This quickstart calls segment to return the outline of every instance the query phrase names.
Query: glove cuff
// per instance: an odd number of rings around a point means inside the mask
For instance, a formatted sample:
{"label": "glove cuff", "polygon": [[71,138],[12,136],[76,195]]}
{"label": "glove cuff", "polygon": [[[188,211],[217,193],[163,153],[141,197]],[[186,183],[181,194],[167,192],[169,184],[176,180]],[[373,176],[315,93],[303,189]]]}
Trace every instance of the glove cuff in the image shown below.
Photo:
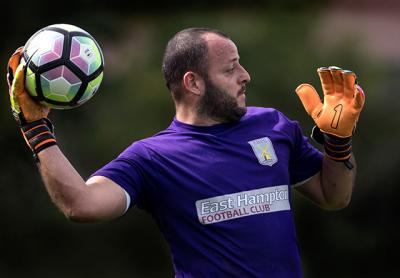
{"label": "glove cuff", "polygon": [[352,136],[344,138],[336,136],[323,132],[316,126],[313,127],[311,136],[315,141],[319,143],[324,145],[325,154],[330,158],[336,161],[342,162],[346,162],[350,159],[352,151]]}
{"label": "glove cuff", "polygon": [[43,150],[49,147],[57,144],[56,139],[54,133],[54,127],[49,119],[43,118],[38,120],[24,124],[21,128],[21,132],[22,132],[25,140],[28,145],[34,154],[34,156],[37,160],[37,154]]}
{"label": "glove cuff", "polygon": [[341,138],[333,135],[324,133],[323,135],[325,140],[324,146],[325,154],[330,158],[336,161],[347,161],[350,159],[352,150],[352,137]]}

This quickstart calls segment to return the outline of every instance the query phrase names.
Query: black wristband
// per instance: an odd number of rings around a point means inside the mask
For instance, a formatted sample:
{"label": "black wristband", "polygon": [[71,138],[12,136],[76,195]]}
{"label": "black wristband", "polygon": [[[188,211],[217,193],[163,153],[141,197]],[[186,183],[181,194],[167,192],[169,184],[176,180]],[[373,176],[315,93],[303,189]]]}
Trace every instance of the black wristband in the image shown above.
{"label": "black wristband", "polygon": [[338,161],[345,161],[349,160],[351,156],[352,146],[352,138],[350,137],[342,138],[329,134],[324,133],[324,138],[325,140],[324,147],[326,155],[332,159]]}
{"label": "black wristband", "polygon": [[315,141],[319,143],[324,145],[325,154],[330,158],[336,161],[345,162],[349,160],[351,156],[352,148],[352,136],[343,138],[322,132],[317,126],[314,126],[311,136]]}
{"label": "black wristband", "polygon": [[27,123],[21,127],[21,130],[27,143],[36,157],[37,154],[43,150],[49,147],[57,144],[56,139],[54,133],[54,128],[50,120],[46,118],[42,118],[42,119],[35,121]]}

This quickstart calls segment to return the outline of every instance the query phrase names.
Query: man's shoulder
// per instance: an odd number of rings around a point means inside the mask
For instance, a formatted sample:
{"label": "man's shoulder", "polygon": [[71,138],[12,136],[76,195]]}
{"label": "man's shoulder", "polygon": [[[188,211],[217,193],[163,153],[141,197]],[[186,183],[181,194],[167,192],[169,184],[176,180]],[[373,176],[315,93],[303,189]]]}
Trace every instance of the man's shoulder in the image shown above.
{"label": "man's shoulder", "polygon": [[151,153],[161,148],[164,148],[172,145],[177,136],[175,131],[169,128],[166,129],[161,131],[151,136],[135,141],[129,146],[126,148],[122,154],[128,156],[132,155],[143,158],[151,158]]}
{"label": "man's shoulder", "polygon": [[256,118],[260,118],[269,120],[282,121],[290,121],[286,115],[277,109],[273,108],[261,107],[249,106],[251,107],[247,107],[246,119],[247,118],[251,119]]}
{"label": "man's shoulder", "polygon": [[284,133],[290,135],[288,136],[293,136],[294,132],[299,129],[299,125],[298,121],[290,119],[290,118],[280,111],[276,109],[272,108],[256,107],[248,107],[248,110],[246,114],[246,118],[243,121],[243,123],[247,123],[251,126],[263,126],[264,128]]}

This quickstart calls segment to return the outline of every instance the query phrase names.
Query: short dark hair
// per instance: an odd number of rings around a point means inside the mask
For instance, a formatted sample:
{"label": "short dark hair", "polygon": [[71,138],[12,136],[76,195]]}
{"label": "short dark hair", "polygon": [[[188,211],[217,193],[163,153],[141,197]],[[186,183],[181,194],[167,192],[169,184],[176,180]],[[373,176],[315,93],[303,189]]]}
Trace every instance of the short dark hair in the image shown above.
{"label": "short dark hair", "polygon": [[207,59],[208,48],[207,43],[202,36],[203,34],[212,33],[225,38],[230,38],[219,30],[208,28],[187,28],[175,34],[168,42],[164,55],[162,69],[166,85],[170,91],[176,91],[180,86],[183,76],[188,71],[192,71],[197,73],[204,77],[207,73],[208,66]]}

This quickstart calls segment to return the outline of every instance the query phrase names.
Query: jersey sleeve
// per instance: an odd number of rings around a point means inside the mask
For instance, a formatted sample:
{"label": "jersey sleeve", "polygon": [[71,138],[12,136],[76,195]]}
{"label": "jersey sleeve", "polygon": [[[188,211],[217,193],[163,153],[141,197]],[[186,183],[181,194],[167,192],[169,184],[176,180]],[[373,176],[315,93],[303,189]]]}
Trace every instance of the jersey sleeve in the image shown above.
{"label": "jersey sleeve", "polygon": [[305,136],[303,134],[297,121],[290,121],[290,125],[292,126],[293,144],[293,151],[291,155],[289,167],[290,175],[290,180],[292,185],[299,185],[319,172],[322,168],[322,163],[323,155],[320,151],[310,144],[309,139]]}
{"label": "jersey sleeve", "polygon": [[101,176],[109,178],[123,188],[130,198],[130,202],[129,207],[137,205],[140,209],[145,201],[143,195],[145,180],[143,176],[142,164],[144,163],[143,158],[141,155],[142,149],[135,143],[134,143],[116,158],[105,165],[101,168],[94,172],[91,176]]}

